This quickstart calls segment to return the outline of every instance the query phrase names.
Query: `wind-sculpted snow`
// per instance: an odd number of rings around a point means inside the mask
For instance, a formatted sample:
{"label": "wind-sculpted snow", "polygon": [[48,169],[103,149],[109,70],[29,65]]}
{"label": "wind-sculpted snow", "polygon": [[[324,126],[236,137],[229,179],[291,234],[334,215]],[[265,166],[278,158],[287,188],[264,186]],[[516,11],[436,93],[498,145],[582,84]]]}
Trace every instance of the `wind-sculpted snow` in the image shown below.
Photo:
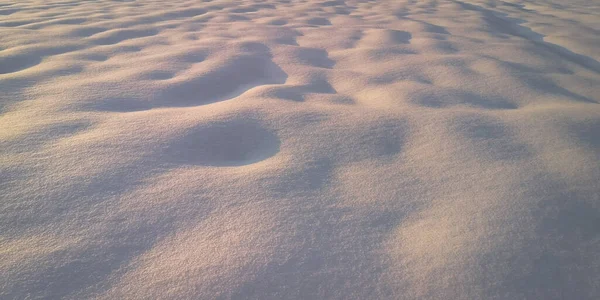
{"label": "wind-sculpted snow", "polygon": [[453,1],[266,0],[262,1],[200,0],[165,1],[151,0],[49,0],[0,1],[0,299],[600,299],[600,3],[591,0]]}

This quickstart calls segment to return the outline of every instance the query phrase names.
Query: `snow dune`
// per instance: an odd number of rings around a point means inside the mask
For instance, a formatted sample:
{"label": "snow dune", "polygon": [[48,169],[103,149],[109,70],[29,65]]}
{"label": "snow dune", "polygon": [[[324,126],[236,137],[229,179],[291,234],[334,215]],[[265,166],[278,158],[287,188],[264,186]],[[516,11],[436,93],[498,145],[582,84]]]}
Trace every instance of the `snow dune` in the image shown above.
{"label": "snow dune", "polygon": [[313,0],[180,0],[28,0],[0,2],[0,299],[599,299],[600,290],[600,2],[592,0],[464,0],[395,1]]}

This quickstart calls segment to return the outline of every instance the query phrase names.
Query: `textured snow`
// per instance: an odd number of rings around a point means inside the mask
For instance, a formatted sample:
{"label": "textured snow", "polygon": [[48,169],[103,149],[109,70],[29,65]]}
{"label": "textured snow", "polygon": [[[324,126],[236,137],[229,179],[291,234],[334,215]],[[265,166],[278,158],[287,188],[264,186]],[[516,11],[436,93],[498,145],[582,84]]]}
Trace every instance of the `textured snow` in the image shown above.
{"label": "textured snow", "polygon": [[286,0],[244,1],[210,0],[153,1],[148,0],[0,0],[0,299],[600,299],[600,2],[593,0],[422,1]]}

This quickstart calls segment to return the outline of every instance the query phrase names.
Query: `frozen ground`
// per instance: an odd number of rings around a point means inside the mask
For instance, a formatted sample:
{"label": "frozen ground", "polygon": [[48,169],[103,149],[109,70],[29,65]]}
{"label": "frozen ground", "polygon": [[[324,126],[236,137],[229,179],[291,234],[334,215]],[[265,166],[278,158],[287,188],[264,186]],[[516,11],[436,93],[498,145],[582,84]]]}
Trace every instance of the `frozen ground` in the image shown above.
{"label": "frozen ground", "polygon": [[600,1],[477,1],[297,1],[3,0],[0,6],[0,299],[578,299],[600,299]]}

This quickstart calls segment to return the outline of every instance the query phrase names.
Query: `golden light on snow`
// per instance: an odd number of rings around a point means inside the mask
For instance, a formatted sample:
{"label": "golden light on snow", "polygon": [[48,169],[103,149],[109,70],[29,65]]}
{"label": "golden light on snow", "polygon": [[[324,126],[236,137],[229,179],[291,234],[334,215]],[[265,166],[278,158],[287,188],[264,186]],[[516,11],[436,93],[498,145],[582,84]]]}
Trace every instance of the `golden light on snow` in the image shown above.
{"label": "golden light on snow", "polygon": [[262,1],[201,0],[68,1],[58,0],[0,1],[0,299],[600,299],[600,279],[600,163],[600,7],[596,1],[479,1],[362,1],[354,0]]}

